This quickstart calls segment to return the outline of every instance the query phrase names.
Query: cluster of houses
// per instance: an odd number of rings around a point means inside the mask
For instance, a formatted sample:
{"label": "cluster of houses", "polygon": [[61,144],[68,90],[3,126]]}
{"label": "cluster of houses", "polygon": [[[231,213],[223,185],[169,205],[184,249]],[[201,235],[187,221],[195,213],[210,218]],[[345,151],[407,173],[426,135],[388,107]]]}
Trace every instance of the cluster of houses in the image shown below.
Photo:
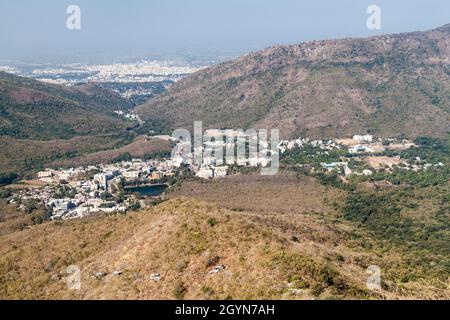
{"label": "cluster of houses", "polygon": [[334,172],[345,175],[346,176],[354,175],[361,176],[361,175],[368,176],[373,175],[374,171],[369,169],[355,170],[350,169],[348,165],[348,162],[342,161],[343,162],[322,163],[321,162],[321,167],[327,171],[328,172]]}
{"label": "cluster of houses", "polygon": [[137,122],[139,126],[141,126],[146,122],[142,120],[138,114],[131,111],[127,111],[117,110],[113,112],[115,113],[115,114],[128,120]]}
{"label": "cluster of houses", "polygon": [[[360,176],[369,176],[374,174],[379,169],[366,159],[377,160],[383,163],[387,170],[391,170],[395,166],[403,162],[398,160],[393,166],[391,161],[386,161],[386,157],[378,156],[388,148],[383,144],[386,140],[394,147],[397,145],[405,149],[415,145],[406,140],[399,142],[396,138],[388,139],[376,139],[371,135],[356,135],[351,139],[335,140],[331,139],[323,140],[312,140],[308,138],[300,138],[289,140],[283,140],[278,143],[276,151],[279,155],[283,155],[288,151],[297,148],[301,149],[309,146],[316,150],[315,156],[324,155],[329,155],[331,151],[335,150],[347,152],[351,156],[352,160],[361,160],[362,165],[350,169],[348,159],[343,157],[341,162],[318,163],[323,172],[335,172],[346,177],[353,175]],[[193,150],[203,154],[201,165],[193,166],[193,154],[189,152],[187,160],[183,148],[191,149],[190,143],[185,145],[181,142],[173,160],[178,163],[187,163],[191,166],[191,171],[197,176],[204,179],[219,178],[227,175],[229,170],[229,166],[225,165],[226,161],[218,161],[218,158],[213,154],[212,150],[227,150],[227,148],[234,148],[233,139],[237,137],[242,132],[231,130],[222,130],[218,134],[221,138],[206,141],[199,150]],[[258,141],[260,152],[246,158],[238,159],[234,163],[239,166],[254,167],[264,167],[269,165],[271,160],[269,154],[274,152],[269,147],[269,141]],[[402,167],[416,171],[429,168],[431,164],[415,164]],[[312,166],[308,166],[313,172],[318,170]],[[219,155],[219,157],[223,157],[225,153]],[[226,139],[222,139],[222,135]]]}
{"label": "cluster of houses", "polygon": [[[173,153],[172,160],[178,163],[188,165],[190,169],[197,177],[207,179],[224,177],[229,173],[230,165],[237,165],[243,167],[267,167],[271,162],[271,156],[274,150],[269,149],[270,140],[264,139],[259,139],[257,135],[251,137],[239,130],[225,129],[227,130],[207,130],[207,139],[203,139],[202,143],[198,146],[192,147],[191,141],[184,141],[176,140],[177,144]],[[249,150],[242,152],[238,151],[238,140],[242,137],[248,138],[247,143],[251,143],[255,152],[250,152]],[[276,153],[278,153],[278,149],[275,149]],[[246,144],[245,148],[249,148]]]}
{"label": "cluster of houses", "polygon": [[[179,140],[170,159],[153,159],[145,161],[137,159],[109,164],[57,170],[48,169],[37,173],[37,178],[46,186],[37,188],[28,188],[17,191],[11,196],[9,201],[23,209],[28,201],[36,201],[45,205],[52,213],[52,218],[70,219],[83,217],[96,212],[112,213],[117,212],[125,212],[138,203],[140,207],[146,206],[140,198],[130,194],[125,197],[118,198],[117,193],[121,190],[120,186],[129,183],[139,185],[143,183],[155,183],[174,176],[181,166],[187,168],[188,173],[204,179],[210,179],[223,177],[229,174],[231,168],[223,158],[224,154],[217,154],[212,150],[219,150],[234,149],[235,145],[229,142],[234,139],[218,139],[205,141],[200,147],[195,147],[192,154],[190,145]],[[359,161],[362,165],[349,167],[349,157],[341,157],[340,161],[328,163],[324,162],[315,164],[317,166],[303,165],[312,171],[333,172],[346,177],[352,175],[369,176],[380,170],[391,170],[396,167],[417,171],[427,169],[434,166],[445,166],[441,163],[433,164],[425,163],[419,158],[415,159],[414,163],[407,163],[399,157],[390,157],[378,154],[379,150],[385,150],[381,140],[376,140],[370,135],[357,136],[343,144],[340,140],[312,140],[305,138],[279,141],[275,152],[280,155],[295,148],[313,147],[317,155],[328,155],[332,150],[348,151],[352,160]],[[274,150],[269,150],[269,141],[262,141],[256,154],[249,155],[241,159],[233,159],[233,163],[239,166],[255,167],[259,166],[263,167],[269,165],[271,159],[269,155]],[[229,136],[236,137],[239,131],[228,131]],[[402,146],[409,147],[414,144],[402,140]],[[201,156],[200,163],[194,160],[197,151]],[[170,136],[161,136],[162,139],[172,140]],[[398,142],[394,139],[390,139],[393,144]]]}
{"label": "cluster of houses", "polygon": [[[93,166],[56,170],[48,169],[37,173],[37,178],[46,186],[39,188],[30,188],[19,190],[11,196],[10,203],[17,204],[19,208],[24,209],[27,202],[34,201],[44,204],[46,208],[52,212],[52,219],[58,218],[67,219],[84,217],[92,213],[101,212],[109,213],[118,212],[126,212],[131,205],[138,203],[141,207],[145,205],[143,201],[132,195],[118,201],[113,195],[119,191],[118,184],[123,181],[138,183],[142,181],[151,182],[156,182],[166,177],[171,177],[175,175],[175,169],[180,165],[170,159],[164,160],[150,160],[146,161],[135,159],[131,161],[124,161],[113,164],[104,164]],[[64,196],[61,195],[61,189],[64,189]],[[106,194],[113,196],[107,198]]]}
{"label": "cluster of houses", "polygon": [[342,146],[334,140],[311,140],[308,138],[303,138],[299,137],[301,138],[290,140],[283,140],[279,143],[278,148],[281,154],[284,154],[287,150],[291,150],[295,148],[302,148],[309,144],[311,146],[318,149],[322,150],[326,155],[328,151],[334,150],[338,150],[342,149]]}
{"label": "cluster of houses", "polygon": [[[210,150],[219,147],[227,148],[227,142],[217,140],[206,142],[195,151],[201,151],[202,156],[201,163],[194,163],[192,153],[187,155],[176,152],[171,158],[159,160],[153,159],[145,161],[137,159],[129,161],[122,161],[117,163],[57,170],[47,169],[37,173],[37,177],[45,187],[41,188],[29,188],[21,190],[12,195],[10,202],[15,203],[22,208],[27,201],[38,201],[51,211],[53,219],[58,218],[64,219],[79,218],[98,212],[110,213],[127,211],[129,207],[137,202],[143,208],[144,202],[130,194],[119,202],[115,198],[109,199],[104,194],[114,195],[118,190],[117,186],[123,181],[138,185],[142,183],[148,183],[160,181],[165,178],[173,177],[178,168],[185,165],[190,173],[200,178],[208,179],[226,176],[229,172],[229,166],[218,161],[217,156]],[[242,166],[266,166],[269,162],[270,158],[254,156],[237,163]],[[62,186],[66,189],[65,193],[71,195],[62,197],[59,191]],[[153,138],[174,141],[168,136],[158,136]],[[183,143],[178,143],[179,150],[183,150]],[[267,149],[269,144],[262,144]],[[232,135],[238,132],[231,132]]]}
{"label": "cluster of houses", "polygon": [[[309,145],[310,146],[318,150],[316,155],[328,155],[331,150],[344,150],[344,146],[341,144],[333,140],[311,140],[307,138],[299,138],[292,140],[284,140],[279,145],[280,152],[284,154],[287,150],[291,150],[295,148],[303,148]],[[334,172],[348,176],[352,174],[361,175],[370,175],[374,173],[370,170],[362,170],[362,172],[353,172],[348,165],[348,161],[339,161],[341,162],[320,163],[320,166],[324,172]],[[372,136],[355,136],[354,138],[355,142],[361,143],[366,142],[372,142]],[[360,148],[357,153],[362,153],[371,152],[371,150]],[[312,166],[301,166],[304,167],[309,167],[312,173],[317,170]],[[352,149],[357,147],[353,147],[349,149],[349,153],[353,153]]]}
{"label": "cluster of houses", "polygon": [[[424,162],[418,157],[412,161],[410,160],[402,159],[398,156],[387,156],[382,153],[387,150],[404,150],[415,146],[415,144],[405,139],[400,140],[396,138],[384,139],[376,139],[371,135],[355,135],[352,139],[332,140],[310,140],[306,138],[301,138],[293,140],[284,140],[279,146],[281,153],[283,153],[294,148],[302,148],[309,144],[311,146],[319,150],[316,154],[328,154],[332,150],[347,150],[352,160],[356,160],[360,165],[349,167],[349,158],[343,156],[341,161],[328,163],[324,162],[320,163],[320,168],[322,172],[332,172],[340,174],[345,177],[354,176],[370,176],[380,170],[387,172],[392,172],[394,168],[398,168],[402,170],[411,170],[415,172],[435,167],[442,167],[445,165],[441,162],[433,164]],[[308,167],[313,173],[318,170],[313,166],[305,165],[301,167]]]}

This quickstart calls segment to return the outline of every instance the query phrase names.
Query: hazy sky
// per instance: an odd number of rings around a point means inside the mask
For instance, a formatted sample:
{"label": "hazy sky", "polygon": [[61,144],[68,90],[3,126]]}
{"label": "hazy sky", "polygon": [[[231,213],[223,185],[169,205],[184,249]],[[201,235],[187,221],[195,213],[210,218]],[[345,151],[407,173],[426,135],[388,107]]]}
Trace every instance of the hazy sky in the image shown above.
{"label": "hazy sky", "polygon": [[[30,59],[38,61],[50,61],[55,58],[80,59],[87,57],[113,57],[142,56],[168,52],[192,52],[198,55],[216,53],[237,54],[277,44],[299,43],[306,40],[336,38],[431,29],[450,22],[450,0],[444,0],[285,0],[129,0],[125,1],[111,0],[0,0],[0,59]],[[366,9],[371,3],[381,7],[382,26],[380,31],[369,31],[366,26]],[[67,30],[66,25],[66,8],[73,3],[81,8],[81,30]]]}

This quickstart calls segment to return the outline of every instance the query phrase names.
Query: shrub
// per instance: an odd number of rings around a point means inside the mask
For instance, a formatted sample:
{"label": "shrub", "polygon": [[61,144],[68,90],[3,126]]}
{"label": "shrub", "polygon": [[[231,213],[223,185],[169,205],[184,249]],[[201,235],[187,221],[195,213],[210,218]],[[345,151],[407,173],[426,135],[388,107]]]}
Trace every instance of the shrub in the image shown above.
{"label": "shrub", "polygon": [[9,198],[12,194],[13,193],[9,190],[7,189],[3,189],[1,190],[0,191],[0,199],[4,199]]}
{"label": "shrub", "polygon": [[213,227],[218,223],[216,219],[214,218],[209,218],[207,222],[211,227]]}
{"label": "shrub", "polygon": [[202,292],[202,293],[208,296],[211,296],[214,292],[214,291],[211,287],[205,286],[201,288]]}
{"label": "shrub", "polygon": [[219,256],[215,256],[213,257],[208,259],[207,264],[208,267],[210,267],[217,264],[220,260],[220,257]]}
{"label": "shrub", "polygon": [[181,260],[176,263],[176,270],[179,272],[183,272],[187,267],[187,262],[183,260]]}
{"label": "shrub", "polygon": [[175,298],[179,300],[182,300],[184,297],[187,291],[187,289],[182,281],[180,281],[176,283],[174,288],[172,292]]}
{"label": "shrub", "polygon": [[0,173],[0,186],[5,185],[12,183],[16,178],[17,180],[18,175],[15,173]]}

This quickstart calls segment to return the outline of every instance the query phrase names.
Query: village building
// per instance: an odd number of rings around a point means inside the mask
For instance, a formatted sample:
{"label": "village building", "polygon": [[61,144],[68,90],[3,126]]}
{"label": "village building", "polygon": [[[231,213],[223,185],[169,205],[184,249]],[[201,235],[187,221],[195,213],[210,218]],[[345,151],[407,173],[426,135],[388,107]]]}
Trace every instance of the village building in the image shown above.
{"label": "village building", "polygon": [[213,177],[223,177],[227,175],[228,170],[228,166],[219,166],[217,167],[213,167]]}
{"label": "village building", "polygon": [[141,171],[134,170],[136,171],[123,171],[122,173],[123,177],[129,180],[138,179],[140,176]]}
{"label": "village building", "polygon": [[373,153],[373,149],[367,146],[363,145],[356,145],[348,150],[350,154],[367,153]]}
{"label": "village building", "polygon": [[48,178],[52,177],[54,173],[53,174],[53,170],[44,170],[46,171],[41,171],[37,173],[37,176],[39,179]]}
{"label": "village building", "polygon": [[210,168],[204,167],[197,171],[196,176],[205,179],[209,179],[214,177],[214,171]]}
{"label": "village building", "polygon": [[360,144],[365,143],[372,143],[373,141],[373,136],[371,135],[354,135],[353,138],[356,142]]}

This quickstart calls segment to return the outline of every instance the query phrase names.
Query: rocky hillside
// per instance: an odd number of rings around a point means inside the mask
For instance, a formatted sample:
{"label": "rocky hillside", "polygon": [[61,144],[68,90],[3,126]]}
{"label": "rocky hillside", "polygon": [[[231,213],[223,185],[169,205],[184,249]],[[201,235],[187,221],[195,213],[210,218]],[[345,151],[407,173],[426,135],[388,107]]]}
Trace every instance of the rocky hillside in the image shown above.
{"label": "rocky hillside", "polygon": [[444,136],[450,129],[450,24],[441,27],[430,31],[377,36],[363,39],[348,39],[306,42],[298,45],[272,47],[201,71],[179,82],[164,94],[136,108],[143,118],[162,121],[172,128],[192,126],[193,120],[202,120],[205,127],[216,128],[232,127],[237,128],[280,128],[283,137],[306,135],[317,137],[340,137],[366,131],[380,136],[394,136],[402,134],[413,137],[419,135]]}
{"label": "rocky hillside", "polygon": [[0,72],[0,135],[23,139],[46,140],[62,138],[68,138],[79,135],[89,135],[115,132],[126,128],[127,124],[113,114],[113,110],[122,109],[126,107],[130,107],[129,103],[110,91],[103,89],[91,84],[87,84],[71,87],[66,87],[47,84],[34,80]]}

